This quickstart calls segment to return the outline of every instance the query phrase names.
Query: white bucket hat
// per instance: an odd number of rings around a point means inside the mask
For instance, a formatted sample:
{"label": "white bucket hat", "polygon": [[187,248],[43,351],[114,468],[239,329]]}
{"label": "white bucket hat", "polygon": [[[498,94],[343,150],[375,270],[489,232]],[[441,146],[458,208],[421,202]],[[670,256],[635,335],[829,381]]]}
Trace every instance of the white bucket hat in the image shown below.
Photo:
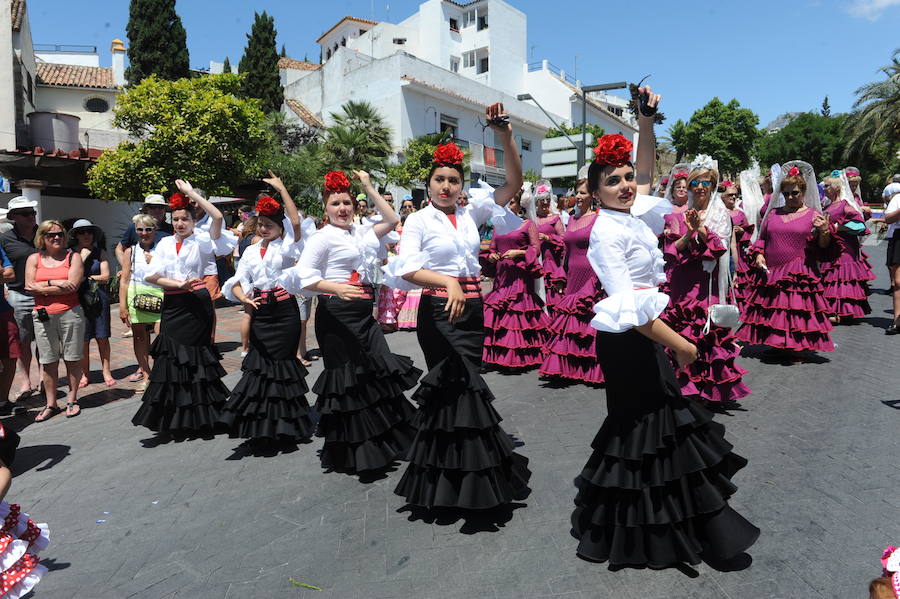
{"label": "white bucket hat", "polygon": [[144,205],[159,206],[168,207],[168,203],[162,195],[158,194],[150,194],[145,197]]}
{"label": "white bucket hat", "polygon": [[9,212],[18,209],[32,208],[36,208],[38,201],[30,200],[24,196],[18,196],[9,200],[7,207],[7,212]]}

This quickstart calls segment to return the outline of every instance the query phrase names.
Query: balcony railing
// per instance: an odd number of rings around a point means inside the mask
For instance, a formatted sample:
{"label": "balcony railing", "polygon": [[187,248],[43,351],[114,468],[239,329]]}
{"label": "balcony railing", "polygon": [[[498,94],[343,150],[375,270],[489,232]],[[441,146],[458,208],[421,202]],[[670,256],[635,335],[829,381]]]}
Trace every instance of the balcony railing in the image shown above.
{"label": "balcony railing", "polygon": [[83,45],[70,45],[48,44],[33,44],[33,48],[35,52],[55,52],[78,53],[97,53],[97,46]]}

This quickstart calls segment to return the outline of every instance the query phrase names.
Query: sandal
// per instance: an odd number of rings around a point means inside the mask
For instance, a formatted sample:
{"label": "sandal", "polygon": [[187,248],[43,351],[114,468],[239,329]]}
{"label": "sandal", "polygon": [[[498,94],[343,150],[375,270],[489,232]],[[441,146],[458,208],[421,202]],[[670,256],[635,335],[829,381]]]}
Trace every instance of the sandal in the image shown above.
{"label": "sandal", "polygon": [[21,390],[17,396],[14,401],[18,401],[23,400],[30,398],[34,394],[39,392],[39,388],[35,387],[37,388],[32,388]]}
{"label": "sandal", "polygon": [[50,419],[54,416],[62,412],[62,409],[57,406],[46,406],[42,410],[36,418],[35,416],[34,422],[44,422]]}
{"label": "sandal", "polygon": [[128,382],[130,382],[134,383],[139,382],[143,380],[144,376],[143,372],[139,371],[137,371],[127,378]]}
{"label": "sandal", "polygon": [[313,349],[306,352],[301,358],[312,361],[319,360],[321,351],[317,349]]}
{"label": "sandal", "polygon": [[72,418],[78,416],[81,412],[81,408],[77,403],[73,402],[67,402],[66,407],[66,418]]}

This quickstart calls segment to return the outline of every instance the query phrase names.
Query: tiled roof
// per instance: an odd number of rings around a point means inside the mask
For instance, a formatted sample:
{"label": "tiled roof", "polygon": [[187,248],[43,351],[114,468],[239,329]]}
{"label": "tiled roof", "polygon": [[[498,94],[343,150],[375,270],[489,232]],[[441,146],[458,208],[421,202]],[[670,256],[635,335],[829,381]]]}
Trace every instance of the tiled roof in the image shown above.
{"label": "tiled roof", "polygon": [[302,120],[309,126],[319,129],[324,129],[325,127],[324,123],[317,117],[304,105],[300,102],[294,99],[285,99],[285,102],[290,109]]}
{"label": "tiled roof", "polygon": [[80,161],[86,161],[95,162],[105,150],[93,148],[81,148],[77,150],[66,151],[61,149],[46,149],[41,146],[37,146],[29,150],[17,149],[0,150],[0,154],[13,155],[41,157],[49,157]]}
{"label": "tiled roof", "polygon": [[335,29],[348,20],[365,24],[375,25],[379,22],[370,20],[353,17],[349,16],[346,16],[343,18],[333,26],[319,37],[316,41],[318,43]]}
{"label": "tiled roof", "polygon": [[11,0],[11,15],[12,31],[19,31],[26,12],[25,0]]}
{"label": "tiled roof", "polygon": [[114,82],[112,68],[106,67],[96,67],[50,63],[38,62],[37,67],[38,83],[44,85],[89,88],[118,89]]}
{"label": "tiled roof", "polygon": [[278,61],[278,65],[279,69],[295,69],[309,71],[318,70],[322,66],[315,63],[293,59],[285,57],[281,57]]}

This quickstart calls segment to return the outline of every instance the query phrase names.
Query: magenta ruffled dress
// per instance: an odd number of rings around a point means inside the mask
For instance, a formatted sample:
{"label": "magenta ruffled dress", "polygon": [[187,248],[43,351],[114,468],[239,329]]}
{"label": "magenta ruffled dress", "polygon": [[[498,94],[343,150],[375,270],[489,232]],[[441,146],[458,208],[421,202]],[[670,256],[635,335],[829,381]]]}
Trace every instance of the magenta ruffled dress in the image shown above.
{"label": "magenta ruffled dress", "polygon": [[741,307],[749,291],[755,284],[755,272],[751,267],[750,249],[752,245],[752,237],[755,227],[748,220],[745,213],[739,209],[731,210],[732,226],[742,228],[741,232],[735,231],[735,253],[733,257],[735,265],[735,273],[733,283],[734,293]]}
{"label": "magenta ruffled dress", "polygon": [[597,359],[596,344],[596,330],[589,324],[594,316],[593,306],[606,296],[587,257],[590,234],[597,215],[593,213],[569,220],[567,229],[563,237],[566,258],[563,267],[566,277],[566,289],[563,297],[557,304],[550,325],[551,336],[545,347],[543,360],[539,372],[540,376],[600,385],[605,379]]}
{"label": "magenta ruffled dress", "polygon": [[566,284],[566,276],[563,268],[565,253],[565,245],[563,241],[565,230],[559,215],[551,215],[542,219],[538,218],[538,234],[548,237],[540,240],[541,266],[545,289],[547,312],[553,317],[555,308],[564,295],[562,291]]}
{"label": "magenta ruffled dress", "polygon": [[496,253],[501,255],[510,250],[525,250],[525,256],[515,259],[503,259],[495,263],[482,259],[482,274],[493,278],[493,290],[484,297],[484,324],[485,334],[482,361],[487,366],[515,369],[526,369],[540,366],[542,359],[542,350],[547,338],[549,319],[543,309],[543,302],[535,291],[535,281],[543,275],[538,257],[539,247],[538,229],[533,221],[528,220],[511,233],[494,235],[487,254]]}
{"label": "magenta ruffled dress", "polygon": [[[830,260],[822,264],[822,272],[826,299],[834,316],[845,318],[860,318],[872,312],[867,298],[870,293],[868,282],[876,278],[862,250],[859,236],[843,232],[837,232],[832,243]],[[844,200],[840,200],[829,205],[825,210],[836,227],[852,221],[864,222],[864,216]]]}
{"label": "magenta ruffled dress", "polygon": [[829,334],[833,327],[829,321],[830,307],[824,297],[824,287],[817,263],[824,255],[818,246],[812,220],[817,212],[809,208],[788,214],[783,208],[771,211],[761,228],[760,237],[751,249],[752,260],[759,253],[764,254],[769,272],[760,274],[758,281],[744,302],[744,324],[737,332],[737,339],[753,344],[795,351],[833,351],[834,347]]}
{"label": "magenta ruffled dress", "polygon": [[[666,214],[663,247],[670,302],[661,317],[674,330],[697,346],[699,358],[685,369],[676,367],[676,374],[683,395],[715,402],[738,401],[752,392],[741,379],[747,371],[735,363],[740,351],[731,329],[712,325],[707,333],[702,333],[707,321],[709,305],[721,303],[718,293],[718,265],[710,275],[704,268],[704,261],[716,261],[727,251],[724,242],[710,229],[705,243],[697,234],[693,235],[687,247],[680,253],[674,243],[687,232],[685,214]],[[710,276],[712,276],[712,295],[710,295]]]}

